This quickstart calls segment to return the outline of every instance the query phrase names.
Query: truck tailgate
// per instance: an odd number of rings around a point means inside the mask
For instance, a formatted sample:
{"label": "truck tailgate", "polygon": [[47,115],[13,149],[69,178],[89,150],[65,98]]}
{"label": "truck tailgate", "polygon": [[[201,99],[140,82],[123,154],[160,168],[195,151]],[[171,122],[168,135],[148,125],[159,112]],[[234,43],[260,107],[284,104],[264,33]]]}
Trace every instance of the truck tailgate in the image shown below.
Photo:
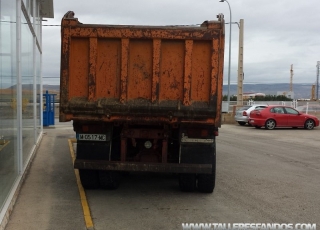
{"label": "truck tailgate", "polygon": [[224,22],[222,14],[217,21],[206,21],[199,26],[122,26],[82,24],[75,18],[66,18],[62,19],[61,36],[62,41],[61,52],[60,111],[60,121],[83,120],[127,121],[131,120],[177,122],[190,121],[214,124],[219,127],[221,108],[222,94],[224,50]]}

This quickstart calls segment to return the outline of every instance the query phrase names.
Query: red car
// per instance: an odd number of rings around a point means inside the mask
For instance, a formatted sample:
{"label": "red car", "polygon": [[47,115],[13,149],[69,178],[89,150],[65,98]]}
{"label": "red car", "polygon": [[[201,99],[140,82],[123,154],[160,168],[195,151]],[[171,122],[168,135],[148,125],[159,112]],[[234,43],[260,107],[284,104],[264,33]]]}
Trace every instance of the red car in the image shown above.
{"label": "red car", "polygon": [[319,119],[315,116],[307,114],[302,113],[298,111],[291,107],[278,105],[269,106],[264,109],[255,110],[251,111],[249,118],[249,123],[256,128],[260,128],[264,126],[265,128],[270,130],[279,127],[291,127],[295,128],[300,127],[310,130],[319,125]]}

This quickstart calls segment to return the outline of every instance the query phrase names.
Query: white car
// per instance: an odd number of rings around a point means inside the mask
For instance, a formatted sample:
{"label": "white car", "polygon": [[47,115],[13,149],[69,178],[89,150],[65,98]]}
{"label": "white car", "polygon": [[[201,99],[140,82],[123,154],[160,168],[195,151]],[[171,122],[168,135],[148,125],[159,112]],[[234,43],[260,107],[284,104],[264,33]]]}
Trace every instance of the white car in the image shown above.
{"label": "white car", "polygon": [[265,108],[269,105],[256,104],[254,105],[250,105],[244,106],[240,108],[237,110],[236,111],[235,117],[234,117],[236,121],[237,121],[239,125],[243,126],[248,123],[248,119],[251,111],[255,110],[256,109],[260,109]]}

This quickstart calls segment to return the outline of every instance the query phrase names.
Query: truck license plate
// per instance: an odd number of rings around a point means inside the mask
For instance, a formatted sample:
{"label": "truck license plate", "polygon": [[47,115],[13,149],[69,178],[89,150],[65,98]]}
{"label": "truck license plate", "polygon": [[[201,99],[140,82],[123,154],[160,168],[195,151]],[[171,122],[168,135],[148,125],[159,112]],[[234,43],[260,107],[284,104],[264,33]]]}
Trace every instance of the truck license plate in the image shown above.
{"label": "truck license plate", "polygon": [[78,134],[77,137],[78,140],[91,141],[106,141],[106,135],[104,134]]}

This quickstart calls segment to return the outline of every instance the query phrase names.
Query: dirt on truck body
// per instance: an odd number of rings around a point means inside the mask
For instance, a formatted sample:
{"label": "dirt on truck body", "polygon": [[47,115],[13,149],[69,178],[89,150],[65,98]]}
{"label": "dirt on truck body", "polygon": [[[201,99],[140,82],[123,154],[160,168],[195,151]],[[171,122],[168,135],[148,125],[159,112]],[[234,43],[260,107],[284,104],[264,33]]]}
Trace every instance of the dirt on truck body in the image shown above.
{"label": "dirt on truck body", "polygon": [[224,45],[224,22],[223,15],[218,15],[216,21],[205,21],[199,26],[156,26],[96,25],[80,23],[71,10],[63,17],[61,25],[61,53],[60,110],[59,118],[61,122],[73,120],[74,129],[77,137],[77,152],[74,167],[79,169],[81,182],[85,188],[101,188],[112,189],[119,187],[121,171],[171,172],[178,173],[180,189],[184,191],[191,191],[197,188],[203,192],[212,192],[215,185],[216,148],[215,141],[221,121],[221,110],[223,75]]}

